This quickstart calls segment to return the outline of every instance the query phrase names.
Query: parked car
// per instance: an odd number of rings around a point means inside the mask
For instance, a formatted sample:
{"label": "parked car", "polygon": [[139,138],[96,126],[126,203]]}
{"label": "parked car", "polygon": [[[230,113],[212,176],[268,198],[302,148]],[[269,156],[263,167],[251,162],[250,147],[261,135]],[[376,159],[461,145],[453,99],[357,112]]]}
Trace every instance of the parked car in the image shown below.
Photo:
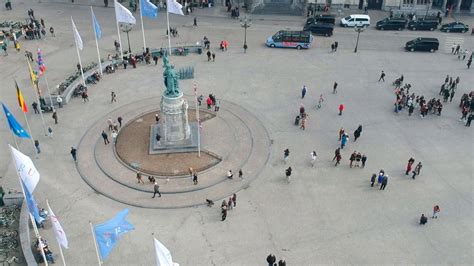
{"label": "parked car", "polygon": [[325,37],[332,36],[333,34],[334,25],[333,24],[325,23],[321,23],[317,22],[319,23],[315,23],[308,25],[306,25],[303,30],[306,31],[310,31],[314,34],[321,35],[327,36]]}
{"label": "parked car", "polygon": [[318,15],[308,18],[306,21],[306,25],[309,25],[317,22],[322,23],[336,24],[335,23],[336,19],[335,15],[325,14],[320,14],[322,15]]}
{"label": "parked car", "polygon": [[353,14],[351,15],[350,15],[341,19],[340,24],[341,26],[346,27],[368,27],[370,24],[370,18],[368,15],[360,14]]}
{"label": "parked car", "polygon": [[405,28],[408,21],[407,19],[403,18],[386,18],[382,20],[377,22],[376,25],[376,29],[381,30],[402,30]]}
{"label": "parked car", "polygon": [[433,52],[439,49],[439,40],[436,38],[426,38],[420,37],[413,40],[407,42],[405,46],[405,50],[413,52],[414,51],[426,51]]}
{"label": "parked car", "polygon": [[439,22],[440,21],[436,18],[422,18],[414,21],[410,21],[408,24],[407,28],[414,31],[419,30],[428,30],[433,31],[433,30],[438,28]]}
{"label": "parked car", "polygon": [[440,30],[446,32],[459,32],[464,33],[468,31],[469,30],[469,26],[464,24],[465,23],[457,22],[453,22],[451,23],[445,24],[441,26]]}

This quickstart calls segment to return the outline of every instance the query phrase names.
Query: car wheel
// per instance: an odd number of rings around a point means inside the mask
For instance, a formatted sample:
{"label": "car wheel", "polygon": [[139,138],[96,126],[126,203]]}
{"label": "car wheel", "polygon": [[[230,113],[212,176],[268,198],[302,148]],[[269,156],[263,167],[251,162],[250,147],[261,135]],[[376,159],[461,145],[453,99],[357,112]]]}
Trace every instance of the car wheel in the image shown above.
{"label": "car wheel", "polygon": [[270,46],[271,48],[275,48],[275,44],[271,44]]}
{"label": "car wheel", "polygon": [[401,31],[402,29],[403,28],[398,28],[398,31]]}
{"label": "car wheel", "polygon": [[434,28],[430,28],[430,31],[434,31]]}
{"label": "car wheel", "polygon": [[465,29],[461,32],[463,33],[467,32],[467,29]]}
{"label": "car wheel", "polygon": [[446,29],[446,32],[449,33],[451,31],[448,29]]}
{"label": "car wheel", "polygon": [[379,29],[383,31],[385,29],[383,27],[379,27],[381,28]]}
{"label": "car wheel", "polygon": [[297,47],[296,45],[296,49],[299,50],[302,48],[299,44]]}
{"label": "car wheel", "polygon": [[415,31],[416,31],[416,27],[413,27],[412,30]]}
{"label": "car wheel", "polygon": [[329,34],[327,33],[325,33],[325,37],[329,37]]}
{"label": "car wheel", "polygon": [[433,48],[429,50],[431,51],[429,52],[434,53],[435,50]]}
{"label": "car wheel", "polygon": [[413,52],[416,50],[413,48],[411,48],[410,51]]}

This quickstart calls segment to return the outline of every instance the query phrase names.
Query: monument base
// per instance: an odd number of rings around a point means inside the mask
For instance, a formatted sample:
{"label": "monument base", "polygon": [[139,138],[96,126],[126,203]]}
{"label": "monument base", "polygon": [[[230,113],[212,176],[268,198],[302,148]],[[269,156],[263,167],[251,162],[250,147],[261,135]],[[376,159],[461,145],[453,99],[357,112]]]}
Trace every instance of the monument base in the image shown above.
{"label": "monument base", "polygon": [[157,124],[151,125],[150,133],[150,137],[149,154],[157,154],[178,153],[191,152],[198,151],[198,123],[196,122],[189,123],[190,131],[190,138],[186,140],[182,141],[169,142],[165,142],[163,136],[160,141],[161,142],[157,142],[156,138],[156,134],[160,132],[161,124]]}

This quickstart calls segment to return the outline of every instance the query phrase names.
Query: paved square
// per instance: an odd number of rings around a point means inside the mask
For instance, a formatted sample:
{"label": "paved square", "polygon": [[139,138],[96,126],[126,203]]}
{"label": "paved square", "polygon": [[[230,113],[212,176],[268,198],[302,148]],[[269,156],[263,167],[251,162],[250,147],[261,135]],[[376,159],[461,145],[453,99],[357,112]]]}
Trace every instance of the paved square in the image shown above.
{"label": "paved square", "polygon": [[[171,39],[173,43],[195,43],[207,35],[216,54],[216,62],[208,62],[204,54],[169,58],[176,68],[194,66],[196,79],[180,81],[180,86],[188,96],[193,95],[192,84],[196,81],[202,94],[214,93],[218,99],[239,105],[257,117],[269,133],[272,143],[269,162],[255,180],[237,194],[237,208],[231,211],[224,222],[220,221],[219,200],[212,209],[204,206],[176,209],[146,209],[127,206],[96,193],[79,175],[69,153],[70,147],[76,145],[93,124],[110,112],[133,102],[160,96],[163,89],[161,60],[159,66],[139,64],[136,69],[120,69],[89,88],[90,102],[83,103],[77,97],[58,111],[59,124],[55,126],[50,113],[45,114],[46,125],[55,131],[52,139],[43,136],[41,120],[38,115],[27,113],[35,137],[41,141],[42,153],[35,163],[42,176],[35,193],[39,205],[44,206],[47,198],[69,237],[70,248],[64,251],[67,263],[73,265],[93,265],[97,261],[88,222],[102,223],[124,208],[130,208],[129,220],[137,229],[126,234],[107,260],[106,265],[151,265],[154,261],[152,234],[170,249],[174,260],[182,265],[263,265],[269,252],[286,259],[288,265],[342,264],[473,264],[473,130],[460,122],[459,100],[462,94],[473,90],[474,79],[473,70],[465,68],[467,63],[444,51],[444,46],[449,37],[462,37],[467,50],[474,51],[473,35],[438,32],[378,31],[372,27],[361,33],[358,53],[353,53],[357,33],[352,29],[336,27],[332,38],[316,37],[310,50],[271,49],[264,46],[265,38],[282,29],[302,29],[304,18],[297,17],[253,16],[253,24],[247,31],[248,50],[245,55],[242,48],[244,32],[238,21],[228,18],[222,6],[211,9],[196,9],[199,28],[191,28],[193,17],[170,16],[171,24],[178,27],[180,37]],[[25,20],[28,8],[34,8],[36,17],[44,17],[47,26],[54,25],[57,37],[36,41],[22,40],[22,53],[18,54],[9,46],[9,56],[0,58],[0,99],[8,105],[15,116],[24,124],[21,112],[17,105],[13,78],[17,80],[29,105],[35,99],[29,83],[23,50],[35,51],[39,46],[42,50],[51,89],[76,69],[77,58],[70,23],[72,15],[84,41],[82,63],[87,64],[97,59],[91,23],[89,1],[43,0],[39,3],[21,0],[14,2],[12,11],[0,10],[2,19]],[[421,120],[418,109],[410,118],[405,110],[398,115],[393,112],[395,97],[391,83],[403,73],[405,82],[412,84],[411,91],[428,99],[437,98],[440,85],[448,74],[461,80],[452,103],[445,104],[441,116],[429,115]],[[3,188],[20,188],[6,144],[14,144],[5,117],[1,115],[0,173]],[[105,35],[100,41],[102,58],[114,52],[113,41],[117,38],[113,8],[102,8],[100,0],[93,8]],[[144,18],[148,47],[166,47],[166,13],[160,12],[156,22]],[[441,43],[437,53],[410,53],[403,50],[404,43],[417,37],[437,37]],[[343,126],[352,138],[342,152],[342,163],[336,169],[331,161],[338,144],[338,131]],[[381,169],[390,176],[385,191],[370,187],[370,176]],[[423,163],[421,174],[414,180],[404,175],[406,163],[410,156]],[[366,168],[349,168],[349,156],[355,149],[368,156]],[[309,116],[304,132],[292,124],[302,102]],[[132,50],[139,51],[143,47],[139,23],[130,34]],[[421,212],[430,217],[435,203],[442,208],[437,220],[429,219],[425,227],[418,224]],[[42,233],[49,241],[56,258],[60,260],[51,227],[48,223]],[[24,153],[33,157],[31,142],[21,139],[20,148]],[[354,144],[352,134],[359,124],[363,125],[362,136]],[[231,44],[227,52],[218,51],[218,43],[225,38]],[[315,149],[318,154],[316,165],[311,169],[309,153]],[[286,183],[284,168],[293,167],[291,184]],[[329,45],[335,41],[339,42],[338,52],[331,54]],[[284,166],[283,151],[290,148],[289,162]],[[118,102],[110,105],[111,90],[117,93]],[[386,14],[373,12],[371,16],[374,23]],[[377,82],[382,69],[387,73],[386,82]],[[325,99],[321,109],[315,109],[321,93]],[[309,88],[303,101],[300,94],[303,84]],[[462,21],[474,26],[473,17],[462,17]],[[338,81],[338,94],[332,94],[333,81]],[[337,108],[342,103],[347,107],[340,117]],[[143,199],[149,200],[151,194],[143,192]],[[127,48],[126,37],[122,34],[123,47]],[[343,14],[358,13],[345,9]],[[253,175],[243,168],[244,176]],[[155,200],[166,200],[166,196]]]}

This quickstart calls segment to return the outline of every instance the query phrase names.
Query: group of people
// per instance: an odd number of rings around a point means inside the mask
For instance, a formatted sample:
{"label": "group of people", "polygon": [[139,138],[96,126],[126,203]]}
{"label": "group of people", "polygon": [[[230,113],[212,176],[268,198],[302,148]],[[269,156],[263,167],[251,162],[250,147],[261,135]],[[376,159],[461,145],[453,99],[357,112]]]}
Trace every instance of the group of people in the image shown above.
{"label": "group of people", "polygon": [[388,175],[386,174],[385,173],[383,169],[382,168],[379,172],[378,177],[374,172],[371,177],[371,187],[375,187],[374,186],[376,179],[379,186],[379,190],[384,190],[386,187],[388,183]]}
{"label": "group of people", "polygon": [[[463,50],[460,44],[453,44],[451,48],[451,54],[456,55],[457,55],[458,60],[462,60],[463,62],[469,54],[468,48]],[[473,56],[474,52],[470,52],[470,55],[467,62],[467,68],[469,69],[472,63]]]}
{"label": "group of people", "polygon": [[221,220],[224,221],[226,219],[228,211],[233,210],[231,209],[236,208],[236,203],[237,197],[235,193],[233,195],[229,197],[228,201],[227,201],[224,199],[221,205]]}
{"label": "group of people", "polygon": [[269,254],[266,259],[268,266],[286,266],[286,262],[284,258],[280,259],[277,265],[277,260],[275,255],[271,254]]}
{"label": "group of people", "polygon": [[461,98],[459,108],[460,106],[462,115],[460,119],[461,122],[466,122],[465,126],[470,128],[471,122],[474,118],[474,91],[471,91],[469,94],[465,93]]}

